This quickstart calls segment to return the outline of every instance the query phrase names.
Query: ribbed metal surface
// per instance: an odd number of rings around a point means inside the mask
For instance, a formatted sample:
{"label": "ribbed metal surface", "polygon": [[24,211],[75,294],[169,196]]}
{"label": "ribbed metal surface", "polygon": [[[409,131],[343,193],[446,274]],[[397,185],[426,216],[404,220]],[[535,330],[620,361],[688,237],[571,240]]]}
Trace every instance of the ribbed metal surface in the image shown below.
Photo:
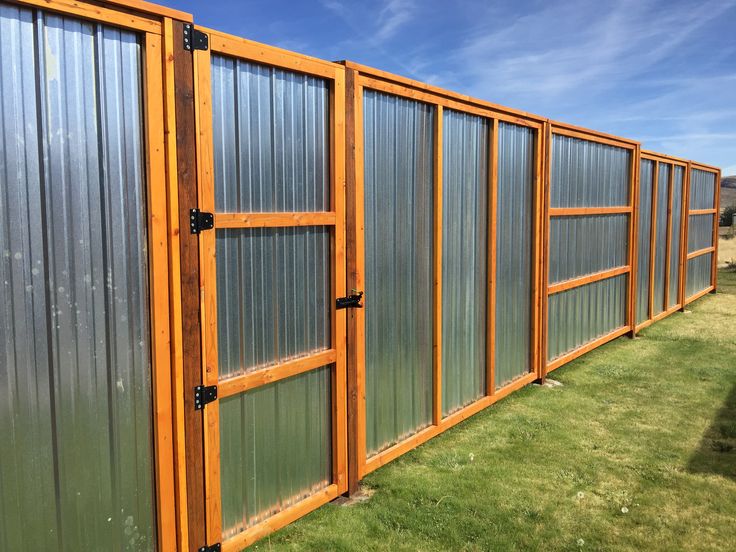
{"label": "ribbed metal surface", "polygon": [[629,204],[628,197],[630,174],[630,151],[626,149],[565,136],[554,134],[552,139],[551,194],[551,207],[562,207],[623,206]]}
{"label": "ribbed metal surface", "polygon": [[432,363],[432,309],[433,145],[434,108],[425,104],[366,90],[364,96],[364,122],[365,294],[365,320],[366,422],[367,452],[369,456],[411,435],[431,422]]}
{"label": "ribbed metal surface", "polygon": [[639,191],[639,205],[637,266],[636,320],[637,324],[648,320],[649,316],[651,245],[650,238],[651,234],[653,181],[654,162],[644,159],[641,161]]}
{"label": "ribbed metal surface", "polygon": [[697,169],[691,169],[690,194],[690,209],[708,209],[714,207],[715,187],[715,174]]}
{"label": "ribbed metal surface", "polygon": [[242,394],[220,400],[220,453],[223,539],[226,539],[263,520],[329,485],[332,479],[331,468],[332,433],[331,412],[331,366],[316,369]]}
{"label": "ribbed metal surface", "polygon": [[212,55],[212,95],[216,209],[221,212],[329,211],[329,88],[326,80],[216,55]]}
{"label": "ribbed metal surface", "polygon": [[218,362],[220,379],[266,367],[269,365],[329,348],[330,344],[330,277],[330,231],[323,227],[298,227],[293,228],[241,229],[221,229],[216,231],[218,328]]}
{"label": "ribbed metal surface", "polygon": [[613,214],[611,215],[597,215],[553,217],[550,224],[550,261],[549,272],[550,282],[554,283],[605,270],[627,265],[627,242],[629,217],[625,214]]}
{"label": "ribbed metal surface", "polygon": [[0,436],[0,550],[155,550],[154,534],[149,317],[142,109],[141,48],[135,34],[0,4],[0,257]]}
{"label": "ribbed metal surface", "polygon": [[679,302],[678,297],[680,270],[679,271],[681,257],[680,253],[682,224],[684,168],[676,165],[674,169],[672,210],[671,215],[671,236],[670,255],[669,278],[668,303],[668,308],[674,307]]}
{"label": "ribbed metal surface", "polygon": [[691,259],[687,263],[686,292],[686,297],[689,297],[711,286],[712,254],[708,253]]}
{"label": "ribbed metal surface", "polygon": [[625,322],[627,274],[614,277],[549,296],[548,316],[549,324],[548,351],[548,360],[552,360],[566,353],[574,350],[598,337],[605,335],[623,326]]}
{"label": "ribbed metal surface", "polygon": [[534,180],[534,154],[535,132],[531,128],[499,122],[498,156],[496,242],[496,273],[495,384],[497,388],[531,371],[532,252]]}
{"label": "ribbed metal surface", "polygon": [[713,215],[692,215],[689,217],[688,236],[688,251],[692,252],[709,247],[713,246]]}
{"label": "ribbed metal surface", "polygon": [[668,210],[670,164],[659,163],[658,173],[655,221],[654,271],[653,316],[665,311],[665,275],[668,269],[666,265]]}
{"label": "ribbed metal surface", "polygon": [[487,119],[445,109],[443,116],[443,212],[442,324],[442,408],[445,415],[483,396],[485,392],[486,344],[487,226],[488,152],[489,124]]}

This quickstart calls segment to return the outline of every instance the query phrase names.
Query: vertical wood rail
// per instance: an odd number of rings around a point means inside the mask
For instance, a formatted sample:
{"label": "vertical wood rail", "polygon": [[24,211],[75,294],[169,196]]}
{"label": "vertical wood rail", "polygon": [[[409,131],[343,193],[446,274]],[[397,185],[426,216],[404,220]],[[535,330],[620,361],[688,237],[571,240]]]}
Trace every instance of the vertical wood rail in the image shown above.
{"label": "vertical wood rail", "polygon": [[551,156],[553,137],[551,123],[545,121],[544,126],[545,146],[544,151],[543,216],[542,237],[543,241],[542,258],[542,292],[543,296],[542,303],[542,335],[540,347],[541,379],[545,379],[548,369],[548,360],[549,318],[548,313],[549,291],[549,259],[550,237],[550,217],[549,212],[551,200],[551,166],[552,160]]}
{"label": "vertical wood rail", "polygon": [[670,273],[672,228],[672,211],[674,184],[674,164],[669,164],[669,179],[667,213],[666,244],[665,259],[664,301],[664,306],[663,306],[665,313],[669,308],[669,293]]}
{"label": "vertical wood rail", "polygon": [[689,212],[691,176],[691,165],[689,161],[685,167],[685,174],[683,180],[683,224],[680,255],[681,253],[680,264],[681,262],[680,275],[680,296],[681,306],[680,310],[684,312],[686,305],[686,289],[687,267],[689,220],[690,219]]}
{"label": "vertical wood rail", "polygon": [[632,160],[629,203],[632,207],[629,223],[629,250],[628,263],[630,267],[628,278],[627,319],[627,324],[630,329],[629,337],[636,337],[636,318],[637,282],[638,244],[638,232],[640,203],[639,199],[640,189],[641,145],[637,145],[631,153]]}
{"label": "vertical wood rail", "polygon": [[658,176],[659,162],[654,160],[654,167],[652,177],[652,201],[650,233],[650,256],[649,279],[649,291],[648,314],[648,319],[654,318],[654,287],[655,275],[656,253],[655,247],[656,243],[656,232],[658,185]]}
{"label": "vertical wood rail", "polygon": [[435,105],[435,120],[433,142],[434,146],[433,187],[434,210],[433,231],[433,262],[434,268],[433,297],[433,425],[439,425],[442,418],[442,267],[443,247],[442,243],[443,205],[443,111],[442,105]]}
{"label": "vertical wood rail", "polygon": [[533,204],[533,222],[532,226],[533,242],[531,256],[532,268],[532,283],[531,290],[532,294],[531,339],[530,371],[541,379],[542,375],[540,359],[541,311],[541,297],[542,283],[541,279],[542,269],[541,262],[542,236],[543,182],[543,159],[544,143],[543,128],[541,124],[535,131],[535,165]]}
{"label": "vertical wood rail", "polygon": [[495,341],[496,299],[496,231],[498,184],[498,146],[499,120],[495,117],[492,121],[491,134],[489,142],[489,159],[490,165],[488,173],[489,183],[487,229],[487,281],[486,352],[486,395],[491,396],[495,394],[495,359],[496,345]]}
{"label": "vertical wood rail", "polygon": [[718,244],[718,234],[720,214],[720,197],[721,175],[721,171],[719,170],[714,173],[715,182],[714,183],[714,201],[713,205],[715,209],[713,225],[713,234],[712,243],[714,250],[712,254],[711,269],[711,284],[713,287],[711,293],[716,293],[717,289],[717,266]]}
{"label": "vertical wood rail", "polygon": [[205,532],[204,443],[203,420],[201,412],[195,410],[193,391],[194,387],[202,384],[202,345],[201,341],[199,247],[197,236],[189,233],[189,209],[198,206],[194,97],[194,74],[192,53],[184,49],[182,39],[184,22],[176,21],[173,26],[174,92],[176,127],[176,148],[179,212],[179,228],[186,229],[179,233],[181,278],[182,364],[184,399],[184,427],[186,438],[185,446],[188,538],[191,550],[196,552],[206,539]]}

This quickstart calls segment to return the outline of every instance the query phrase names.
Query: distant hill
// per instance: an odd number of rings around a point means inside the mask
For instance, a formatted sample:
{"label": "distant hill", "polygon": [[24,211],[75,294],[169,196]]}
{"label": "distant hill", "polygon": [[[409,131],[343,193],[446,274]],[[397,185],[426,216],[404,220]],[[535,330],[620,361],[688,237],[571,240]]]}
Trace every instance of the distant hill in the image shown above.
{"label": "distant hill", "polygon": [[720,204],[721,208],[731,205],[736,205],[736,176],[732,176],[722,177],[721,182],[721,191]]}

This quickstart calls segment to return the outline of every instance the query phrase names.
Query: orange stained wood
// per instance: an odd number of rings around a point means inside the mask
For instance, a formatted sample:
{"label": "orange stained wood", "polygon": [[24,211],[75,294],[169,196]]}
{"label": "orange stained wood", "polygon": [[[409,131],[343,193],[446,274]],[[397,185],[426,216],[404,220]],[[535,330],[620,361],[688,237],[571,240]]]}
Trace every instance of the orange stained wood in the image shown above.
{"label": "orange stained wood", "polygon": [[717,262],[719,241],[718,236],[719,218],[718,213],[720,213],[720,199],[721,177],[721,171],[717,170],[714,175],[715,182],[714,183],[714,204],[716,212],[713,218],[713,232],[712,241],[714,248],[714,250],[711,261],[712,265],[711,270],[712,279],[711,279],[713,291],[715,291],[717,287]]}
{"label": "orange stained wood", "polygon": [[672,229],[672,212],[674,181],[674,165],[669,164],[668,196],[667,203],[667,215],[666,238],[665,256],[664,293],[664,300],[663,311],[667,310],[669,306],[669,291],[670,273]]}
{"label": "orange stained wood", "polygon": [[488,214],[487,245],[487,287],[489,291],[487,295],[487,312],[486,317],[487,321],[486,336],[487,341],[486,354],[486,396],[495,395],[495,368],[496,334],[495,330],[496,324],[496,289],[497,253],[496,236],[498,185],[498,158],[499,120],[493,118],[489,143],[489,192],[488,197],[489,203]]}
{"label": "orange stained wood", "polygon": [[654,314],[654,294],[655,272],[656,248],[655,250],[656,240],[657,202],[658,190],[659,162],[655,160],[654,164],[652,178],[652,185],[651,218],[652,222],[650,226],[650,258],[649,275],[648,318],[653,318]]}
{"label": "orange stained wood", "polygon": [[545,378],[547,371],[548,341],[549,328],[548,321],[549,287],[549,268],[550,230],[551,218],[549,214],[551,199],[551,167],[552,129],[550,123],[545,123],[544,130],[544,139],[545,145],[544,150],[543,211],[542,242],[542,283],[541,287],[542,299],[541,325],[542,331],[540,350],[541,378]]}
{"label": "orange stained wood", "polygon": [[688,253],[687,257],[687,261],[697,257],[707,254],[715,252],[715,248],[714,246],[710,246],[705,248]]}
{"label": "orange stained wood", "polygon": [[132,13],[114,7],[110,8],[97,4],[76,0],[17,0],[18,3],[42,9],[46,11],[52,11],[114,26],[147,33],[162,34],[162,24],[158,19]]}
{"label": "orange stained wood", "polygon": [[554,134],[590,141],[613,146],[633,150],[640,144],[633,140],[608,134],[585,128],[554,121],[551,121],[552,134]]}
{"label": "orange stained wood", "polygon": [[615,206],[611,207],[578,207],[556,208],[549,208],[549,216],[555,217],[564,216],[584,216],[597,215],[620,214],[628,214],[632,212],[633,208],[630,206]]}
{"label": "orange stained wood", "polygon": [[683,173],[682,192],[681,217],[680,234],[679,263],[679,274],[678,301],[680,308],[684,310],[685,298],[685,286],[687,259],[686,258],[688,245],[687,238],[689,199],[689,184],[690,170],[689,165],[686,165]]}
{"label": "orange stained wood", "polygon": [[336,212],[276,212],[272,213],[215,213],[215,228],[229,228],[233,229],[242,228],[290,227],[307,226],[334,226],[337,222]]}
{"label": "orange stained wood", "polygon": [[628,274],[631,270],[631,266],[623,266],[606,270],[553,284],[548,286],[548,294],[550,295],[562,292],[571,289],[614,277],[623,274]]}
{"label": "orange stained wood", "polygon": [[661,153],[649,151],[641,150],[641,158],[654,161],[659,161],[672,164],[684,167],[682,168],[687,168],[688,164],[688,160]]}
{"label": "orange stained wood", "polygon": [[636,291],[638,283],[637,279],[638,265],[638,241],[637,237],[640,213],[639,201],[640,197],[640,184],[641,150],[640,146],[637,146],[633,153],[631,176],[631,182],[630,203],[634,206],[630,216],[629,239],[629,264],[631,268],[629,276],[628,285],[630,292],[627,298],[627,324],[631,329],[631,337],[634,337],[636,333]]}
{"label": "orange stained wood", "polygon": [[436,106],[433,142],[434,155],[433,172],[433,198],[434,202],[433,225],[434,276],[433,281],[433,401],[432,408],[434,425],[440,424],[442,414],[442,286],[443,246],[442,242],[443,210],[443,106]]}
{"label": "orange stained wood", "polygon": [[698,215],[703,215],[714,214],[718,211],[717,210],[716,208],[707,208],[703,209],[693,209],[689,211],[689,215],[691,216]]}
{"label": "orange stained wood", "polygon": [[686,304],[688,304],[706,295],[711,292],[715,289],[712,285],[686,298]]}
{"label": "orange stained wood", "polygon": [[160,16],[167,18],[174,19],[184,22],[192,22],[192,15],[186,12],[159,5],[141,0],[105,0],[105,3],[115,5],[142,13]]}
{"label": "orange stained wood", "polygon": [[574,350],[554,359],[547,364],[547,372],[552,371],[566,364],[588,352],[597,348],[625,334],[630,331],[630,327],[626,326],[623,326]]}

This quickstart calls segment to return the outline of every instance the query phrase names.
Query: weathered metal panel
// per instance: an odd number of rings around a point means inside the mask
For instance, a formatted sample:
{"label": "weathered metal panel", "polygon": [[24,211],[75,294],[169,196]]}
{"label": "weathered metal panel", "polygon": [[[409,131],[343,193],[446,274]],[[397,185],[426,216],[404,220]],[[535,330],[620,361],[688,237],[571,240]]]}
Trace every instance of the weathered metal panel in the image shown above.
{"label": "weathered metal panel", "polygon": [[220,453],[223,538],[228,538],[263,520],[326,487],[332,482],[331,365],[240,394],[220,400]]}
{"label": "weathered metal panel", "polygon": [[553,184],[551,191],[551,207],[625,206],[629,203],[628,198],[630,174],[630,151],[626,149],[576,138],[553,134],[552,143],[552,157],[551,176]]}
{"label": "weathered metal panel", "polygon": [[638,245],[637,260],[637,271],[636,320],[637,324],[648,320],[649,315],[651,245],[650,238],[651,234],[654,161],[643,159],[641,163],[639,193],[639,213],[637,241]]}
{"label": "weathered metal panel", "polygon": [[77,20],[1,4],[0,9],[0,303],[0,431],[0,550],[155,550],[155,526],[153,499],[151,372],[149,327],[144,136],[142,117],[142,49],[135,34]]}
{"label": "weathered metal panel", "polygon": [[325,227],[297,227],[291,228],[239,229],[218,229],[216,234],[217,266],[218,342],[218,366],[220,377],[224,378],[252,371],[330,347],[331,283],[330,230]]}
{"label": "weathered metal panel", "polygon": [[714,207],[715,187],[715,173],[705,171],[698,169],[691,169],[690,194],[690,209],[708,209]]}
{"label": "weathered metal panel", "polygon": [[688,251],[692,252],[713,246],[713,215],[705,214],[707,215],[692,215],[689,217],[688,236]]}
{"label": "weathered metal panel", "polygon": [[483,118],[450,110],[443,110],[443,198],[442,249],[442,411],[446,415],[485,395],[486,335],[487,236],[489,121]]}
{"label": "weathered metal panel", "polygon": [[680,266],[681,254],[680,255],[682,224],[683,191],[684,173],[684,168],[676,165],[674,169],[673,190],[673,196],[671,218],[671,236],[670,255],[669,278],[668,303],[668,308],[673,307],[679,303],[678,295],[679,291]]}
{"label": "weathered metal panel", "polygon": [[534,224],[534,198],[535,130],[522,126],[499,122],[498,156],[496,242],[496,272],[495,383],[497,388],[531,371],[532,256]]}
{"label": "weathered metal panel", "polygon": [[548,360],[552,360],[568,352],[572,351],[593,340],[624,326],[625,322],[627,274],[623,274],[612,278],[603,280],[549,296],[548,316],[549,326],[548,349]]}
{"label": "weathered metal panel", "polygon": [[628,248],[627,243],[629,217],[625,214],[609,214],[605,215],[596,215],[552,217],[550,227],[550,262],[549,273],[550,283],[555,283],[598,272],[627,265]]}
{"label": "weathered metal panel", "polygon": [[686,290],[686,297],[689,297],[711,286],[712,280],[712,254],[708,253],[688,260],[687,265]]}
{"label": "weathered metal panel", "polygon": [[433,106],[366,89],[364,98],[365,318],[366,426],[367,452],[370,456],[409,436],[431,423],[432,364],[433,214],[433,130],[435,113]]}
{"label": "weathered metal panel", "polygon": [[329,207],[329,85],[323,79],[213,54],[212,59],[212,96],[216,209],[220,212],[327,211]]}
{"label": "weathered metal panel", "polygon": [[655,222],[654,271],[654,285],[653,316],[665,311],[665,275],[668,269],[666,265],[667,237],[667,227],[669,219],[668,209],[669,195],[669,180],[670,168],[669,164],[660,163],[658,173]]}

